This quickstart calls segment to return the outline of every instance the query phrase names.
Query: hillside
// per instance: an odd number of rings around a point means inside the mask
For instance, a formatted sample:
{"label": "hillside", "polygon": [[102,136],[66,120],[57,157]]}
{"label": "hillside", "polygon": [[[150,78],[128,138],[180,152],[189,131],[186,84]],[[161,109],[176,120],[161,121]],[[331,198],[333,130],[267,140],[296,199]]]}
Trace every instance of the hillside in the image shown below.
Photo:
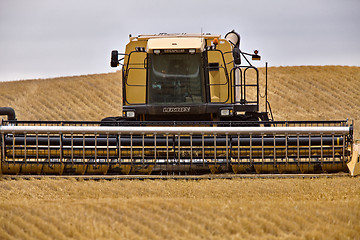
{"label": "hillside", "polygon": [[330,66],[302,66],[298,67],[278,67],[269,69],[269,99],[276,119],[283,120],[313,120],[348,119],[360,120],[360,100],[359,96],[360,90],[360,67]]}
{"label": "hillside", "polygon": [[10,106],[15,109],[18,120],[100,120],[105,116],[121,115],[121,109],[122,96],[121,85],[121,73],[110,73],[106,74],[100,74],[46,79],[5,82],[0,83],[0,106]]}
{"label": "hillside", "polygon": [[[334,120],[347,119],[355,120],[356,126],[356,138],[360,137],[357,125],[360,125],[360,67],[332,66],[298,66],[294,67],[272,67],[268,69],[269,95],[269,100],[276,120]],[[117,116],[121,114],[121,73],[112,73],[47,79],[41,80],[31,80],[0,83],[0,106],[10,106],[15,109],[19,120],[100,120],[107,116]],[[260,69],[261,74],[260,80],[263,84],[265,80],[264,74],[265,69]]]}

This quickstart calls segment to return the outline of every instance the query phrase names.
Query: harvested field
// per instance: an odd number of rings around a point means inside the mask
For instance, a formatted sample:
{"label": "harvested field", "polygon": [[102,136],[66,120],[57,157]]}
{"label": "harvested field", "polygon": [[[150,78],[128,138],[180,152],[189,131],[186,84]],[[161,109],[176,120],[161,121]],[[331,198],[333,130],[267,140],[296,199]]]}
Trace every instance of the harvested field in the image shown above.
{"label": "harvested field", "polygon": [[[266,179],[200,180],[196,181],[176,180],[141,180],[84,181],[72,179],[10,180],[6,178],[0,178],[0,239],[214,239],[360,239],[360,178],[337,177],[316,179]],[[360,97],[360,67],[326,66],[322,67],[303,66],[299,67],[269,67],[269,99],[276,120],[337,120],[349,118],[355,120],[355,137],[360,139]],[[121,114],[121,73],[104,74],[0,83],[0,106],[10,106],[15,109],[19,120],[100,120],[107,116],[117,116]],[[264,69],[260,69],[263,81]]]}
{"label": "harvested field", "polygon": [[265,179],[208,180],[192,181],[179,180],[155,181],[148,180],[142,181],[79,181],[66,179],[60,180],[45,179],[41,180],[0,180],[0,236],[4,239],[175,239],[359,239],[360,227],[359,223],[360,213],[360,178],[339,177],[330,179]]}

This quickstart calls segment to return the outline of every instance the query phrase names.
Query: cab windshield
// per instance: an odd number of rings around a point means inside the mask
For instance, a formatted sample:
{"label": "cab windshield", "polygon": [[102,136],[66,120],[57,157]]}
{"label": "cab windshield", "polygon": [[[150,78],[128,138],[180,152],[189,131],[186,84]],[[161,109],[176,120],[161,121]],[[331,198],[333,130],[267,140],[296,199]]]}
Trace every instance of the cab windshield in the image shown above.
{"label": "cab windshield", "polygon": [[148,71],[148,103],[153,104],[165,104],[170,103],[183,104],[200,103],[204,102],[204,78],[201,54],[161,54],[157,55],[153,54],[149,54]]}

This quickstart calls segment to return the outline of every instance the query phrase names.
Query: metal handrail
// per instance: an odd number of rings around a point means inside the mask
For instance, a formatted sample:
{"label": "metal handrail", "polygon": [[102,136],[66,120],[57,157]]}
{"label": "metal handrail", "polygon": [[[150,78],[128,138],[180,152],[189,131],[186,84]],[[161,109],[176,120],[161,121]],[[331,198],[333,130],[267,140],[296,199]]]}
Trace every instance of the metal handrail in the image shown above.
{"label": "metal handrail", "polygon": [[[7,120],[3,120],[1,126],[13,125],[20,126],[48,126],[52,125],[53,126],[91,126],[134,126],[217,126],[234,126],[232,127],[241,126],[252,126],[252,124],[256,124],[276,126],[349,126],[349,120],[334,120],[300,121],[260,121],[262,122],[254,121],[231,121],[227,122],[217,121],[127,121],[123,122],[101,121],[33,121]],[[111,125],[115,123],[116,125]]]}
{"label": "metal handrail", "polygon": [[274,135],[281,134],[294,134],[299,135],[304,134],[308,135],[319,134],[323,135],[326,134],[341,134],[343,135],[351,133],[351,127],[338,127],[334,126],[326,127],[165,127],[167,126],[151,127],[115,126],[100,126],[102,127],[94,126],[0,126],[0,134],[26,134],[30,133],[37,134],[105,134],[172,134],[200,134],[198,135],[209,134],[213,135],[222,134],[228,134],[249,135],[260,134],[258,135],[270,134]]}

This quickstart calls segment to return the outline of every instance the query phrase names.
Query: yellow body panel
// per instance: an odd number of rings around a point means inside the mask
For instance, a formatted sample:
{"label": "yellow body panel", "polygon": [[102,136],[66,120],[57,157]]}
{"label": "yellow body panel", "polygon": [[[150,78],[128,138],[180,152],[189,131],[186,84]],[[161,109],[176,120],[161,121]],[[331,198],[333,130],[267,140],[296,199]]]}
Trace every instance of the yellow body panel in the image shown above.
{"label": "yellow body panel", "polygon": [[145,66],[146,52],[134,52],[136,47],[146,47],[148,41],[139,41],[135,39],[129,42],[126,47],[124,63],[125,67],[129,63],[127,70],[126,68],[124,74],[126,76],[125,79],[124,86],[126,94],[126,98],[124,100],[124,105],[141,104],[145,104],[146,100],[146,71]]}
{"label": "yellow body panel", "polygon": [[[230,87],[229,83],[230,79],[230,75],[227,81],[226,74],[230,74],[230,71],[233,66],[231,51],[232,49],[229,42],[223,39],[220,39],[218,44],[216,48],[224,53],[225,64],[221,52],[217,51],[208,51],[208,63],[219,63],[219,71],[209,71],[210,94],[210,98],[211,102],[225,102],[227,103],[231,101]],[[211,40],[208,40],[208,46],[211,45]]]}

